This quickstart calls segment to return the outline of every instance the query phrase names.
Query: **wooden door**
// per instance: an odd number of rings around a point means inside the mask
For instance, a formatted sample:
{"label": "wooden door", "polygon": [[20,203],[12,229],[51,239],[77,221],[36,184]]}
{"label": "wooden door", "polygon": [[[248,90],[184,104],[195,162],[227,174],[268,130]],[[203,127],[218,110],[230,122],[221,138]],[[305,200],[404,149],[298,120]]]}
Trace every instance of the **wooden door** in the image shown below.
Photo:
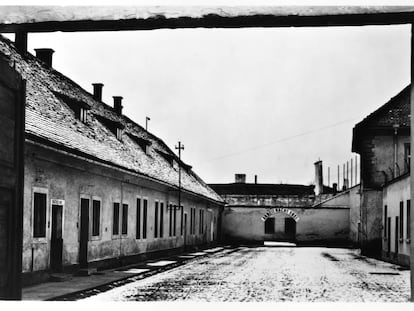
{"label": "wooden door", "polygon": [[81,206],[80,229],[80,234],[79,257],[79,263],[82,268],[86,268],[88,264],[88,251],[89,229],[89,206],[90,200],[88,199],[82,198],[81,201]]}
{"label": "wooden door", "polygon": [[62,264],[63,242],[62,230],[63,222],[63,205],[52,205],[52,218],[51,239],[50,264],[53,271],[59,272],[62,271]]}
{"label": "wooden door", "polygon": [[9,60],[0,56],[0,177],[0,300],[7,299],[21,299],[22,244],[23,192],[24,149],[25,97],[25,83],[17,72],[9,64]]}

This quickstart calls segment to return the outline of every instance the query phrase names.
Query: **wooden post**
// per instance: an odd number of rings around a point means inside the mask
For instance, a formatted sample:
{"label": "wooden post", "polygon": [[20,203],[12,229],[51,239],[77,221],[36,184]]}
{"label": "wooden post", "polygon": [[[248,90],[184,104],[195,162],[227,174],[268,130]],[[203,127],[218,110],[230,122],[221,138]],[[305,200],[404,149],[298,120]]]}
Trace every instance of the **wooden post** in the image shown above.
{"label": "wooden post", "polygon": [[[411,124],[411,149],[414,145],[414,119],[411,114],[414,112],[414,23],[411,26],[411,95],[410,99],[411,117],[410,126]],[[410,258],[411,280],[411,301],[414,302],[414,243],[410,243],[410,251],[411,255]],[[414,165],[410,165],[410,176],[411,198],[411,202],[414,202]],[[414,213],[411,213],[411,218],[410,222],[411,226],[411,238],[410,236],[411,241],[414,241]]]}

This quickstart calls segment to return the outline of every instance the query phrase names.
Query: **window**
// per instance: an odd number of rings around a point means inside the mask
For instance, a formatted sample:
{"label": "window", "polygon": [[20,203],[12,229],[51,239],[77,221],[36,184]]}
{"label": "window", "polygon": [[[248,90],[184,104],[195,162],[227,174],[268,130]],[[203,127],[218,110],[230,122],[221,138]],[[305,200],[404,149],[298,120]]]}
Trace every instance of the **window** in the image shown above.
{"label": "window", "polygon": [[154,225],[154,237],[157,238],[158,234],[158,212],[159,202],[155,202],[155,208]]}
{"label": "window", "polygon": [[176,236],[176,215],[177,207],[178,206],[174,205],[173,218],[173,236]]}
{"label": "window", "polygon": [[411,239],[411,221],[410,200],[407,200],[407,204],[406,209],[407,209],[406,222],[406,239]]}
{"label": "window", "polygon": [[123,235],[127,235],[128,231],[128,204],[123,204],[122,207],[122,226],[121,224],[122,229],[122,233]]}
{"label": "window", "polygon": [[203,212],[200,208],[199,213],[199,225],[200,223],[199,228],[199,234],[200,234],[204,233],[201,231],[203,230],[202,225],[202,212]]}
{"label": "window", "polygon": [[190,208],[190,234],[194,233],[193,232],[193,208]]}
{"label": "window", "polygon": [[163,216],[164,214],[164,204],[162,201],[160,204],[160,221],[159,230],[160,228],[159,233],[159,237],[163,237],[164,218]]}
{"label": "window", "polygon": [[196,222],[195,224],[196,209],[195,208],[191,208],[190,211],[190,234],[195,234],[196,230],[195,229]]}
{"label": "window", "polygon": [[387,235],[387,216],[388,218],[387,211],[388,213],[387,209],[387,205],[385,205],[384,208],[384,216],[383,227],[384,225],[383,230],[384,236],[386,239]]}
{"label": "window", "polygon": [[122,137],[123,131],[121,128],[116,128],[116,136],[119,141],[122,141]]}
{"label": "window", "polygon": [[101,202],[97,200],[93,200],[92,205],[93,210],[92,211],[92,236],[99,236],[100,234],[100,206]]}
{"label": "window", "polygon": [[137,198],[136,213],[136,239],[140,239],[141,237],[141,199],[139,198]]}
{"label": "window", "polygon": [[119,212],[120,204],[118,203],[113,203],[113,227],[112,234],[114,235],[118,235],[119,233]]}
{"label": "window", "polygon": [[403,206],[403,201],[401,201],[400,204],[400,216],[399,220],[400,222],[399,235],[400,239],[403,239],[404,231],[404,223]]}
{"label": "window", "polygon": [[172,236],[172,204],[169,204],[169,236]]}
{"label": "window", "polygon": [[87,111],[86,109],[81,107],[79,111],[79,120],[84,123],[88,122],[87,121]]}
{"label": "window", "polygon": [[275,231],[275,218],[267,218],[265,221],[265,234],[273,234]]}
{"label": "window", "polygon": [[404,162],[405,172],[409,172],[410,168],[410,160],[411,156],[410,147],[410,143],[405,143],[404,146]]}
{"label": "window", "polygon": [[181,206],[181,210],[180,221],[180,234],[182,237],[183,233],[183,219],[184,215],[183,217],[184,213],[183,206]]}
{"label": "window", "polygon": [[143,201],[143,233],[142,232],[143,239],[146,239],[147,237],[147,211],[148,201],[149,200],[145,199]]}
{"label": "window", "polygon": [[47,195],[44,193],[36,193],[35,191],[34,195],[34,199],[33,218],[33,237],[35,238],[46,237],[46,205],[47,199],[46,201]]}

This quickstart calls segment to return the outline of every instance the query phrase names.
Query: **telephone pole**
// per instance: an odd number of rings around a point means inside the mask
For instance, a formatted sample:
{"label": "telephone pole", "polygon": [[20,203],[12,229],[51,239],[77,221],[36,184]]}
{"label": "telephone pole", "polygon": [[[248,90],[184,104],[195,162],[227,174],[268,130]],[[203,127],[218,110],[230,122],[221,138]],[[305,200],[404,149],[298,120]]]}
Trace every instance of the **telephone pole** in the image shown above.
{"label": "telephone pole", "polygon": [[179,209],[181,208],[181,150],[184,150],[184,146],[179,140],[178,142],[178,146],[175,146],[175,149],[178,149],[178,154],[180,162],[180,163],[178,163],[179,181],[178,194],[178,205]]}

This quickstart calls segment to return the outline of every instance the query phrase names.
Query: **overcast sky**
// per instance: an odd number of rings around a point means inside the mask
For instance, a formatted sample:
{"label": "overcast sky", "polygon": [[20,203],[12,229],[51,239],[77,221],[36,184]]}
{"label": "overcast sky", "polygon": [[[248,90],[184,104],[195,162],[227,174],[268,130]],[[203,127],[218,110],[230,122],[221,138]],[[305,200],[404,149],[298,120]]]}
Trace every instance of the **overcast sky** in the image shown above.
{"label": "overcast sky", "polygon": [[260,182],[279,183],[311,183],[314,178],[313,163],[320,158],[326,167],[331,166],[331,182],[336,180],[336,166],[356,155],[351,155],[352,127],[360,120],[394,96],[409,83],[410,26],[366,26],[345,28],[215,29],[159,30],[118,32],[29,34],[28,50],[33,53],[34,48],[50,47],[55,50],[53,67],[91,92],[93,82],[104,82],[103,97],[105,102],[112,105],[112,96],[119,95],[124,97],[124,113],[144,127],[146,115],[150,117],[149,130],[161,138],[173,149],[179,139],[186,146],[182,156],[207,183],[233,182],[235,173],[247,173],[247,182],[252,182],[256,173]]}

